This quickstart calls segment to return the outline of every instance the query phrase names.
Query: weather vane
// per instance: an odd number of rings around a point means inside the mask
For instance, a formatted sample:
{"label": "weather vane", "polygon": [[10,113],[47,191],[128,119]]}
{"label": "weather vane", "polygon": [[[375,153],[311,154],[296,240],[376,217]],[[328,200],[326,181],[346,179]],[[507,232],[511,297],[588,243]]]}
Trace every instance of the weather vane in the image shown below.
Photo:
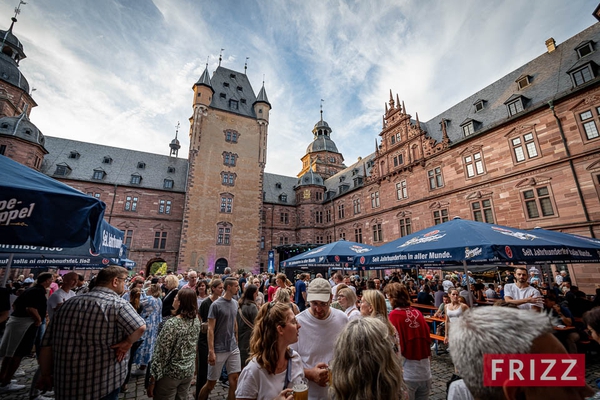
{"label": "weather vane", "polygon": [[247,70],[247,65],[249,58],[250,57],[246,57],[246,59],[244,69],[244,74],[246,74]]}
{"label": "weather vane", "polygon": [[324,99],[321,99],[320,102],[320,107],[321,121],[323,118],[323,107]]}
{"label": "weather vane", "polygon": [[221,50],[219,56],[219,66],[221,65],[222,55],[222,54],[225,49],[221,48]]}
{"label": "weather vane", "polygon": [[20,14],[21,10],[20,9],[21,5],[26,5],[27,3],[21,0],[20,0],[19,4],[16,8],[15,6],[15,14],[14,18],[16,19],[17,15]]}

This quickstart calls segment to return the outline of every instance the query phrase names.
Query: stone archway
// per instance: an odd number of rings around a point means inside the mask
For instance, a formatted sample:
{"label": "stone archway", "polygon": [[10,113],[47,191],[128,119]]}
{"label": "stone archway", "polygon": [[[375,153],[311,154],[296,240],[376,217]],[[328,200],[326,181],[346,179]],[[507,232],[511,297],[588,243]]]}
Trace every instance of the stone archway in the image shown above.
{"label": "stone archway", "polygon": [[226,267],[227,268],[228,266],[228,261],[224,258],[219,258],[215,263],[215,274],[223,274]]}
{"label": "stone archway", "polygon": [[[162,264],[166,263],[167,262],[163,259],[157,256],[157,258],[153,258],[149,260],[146,264],[144,271],[145,271],[145,276],[147,276],[154,273],[161,268]],[[163,275],[166,275],[166,271],[164,271]]]}

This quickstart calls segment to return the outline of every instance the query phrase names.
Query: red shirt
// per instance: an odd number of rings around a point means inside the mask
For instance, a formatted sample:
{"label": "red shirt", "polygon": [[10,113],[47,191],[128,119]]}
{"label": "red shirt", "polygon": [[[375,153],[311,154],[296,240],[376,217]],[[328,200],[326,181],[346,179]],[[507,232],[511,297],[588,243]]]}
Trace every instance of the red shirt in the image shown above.
{"label": "red shirt", "polygon": [[420,360],[430,357],[431,353],[430,347],[431,343],[429,327],[421,312],[413,307],[407,308],[397,308],[391,311],[389,315],[389,320],[396,329],[398,333],[401,354],[405,358],[411,360]]}

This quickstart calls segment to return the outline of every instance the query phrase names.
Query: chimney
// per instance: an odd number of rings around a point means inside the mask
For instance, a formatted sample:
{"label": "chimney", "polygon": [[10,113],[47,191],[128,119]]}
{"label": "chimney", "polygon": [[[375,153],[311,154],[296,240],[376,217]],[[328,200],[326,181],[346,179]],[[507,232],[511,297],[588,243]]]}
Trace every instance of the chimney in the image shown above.
{"label": "chimney", "polygon": [[552,38],[550,38],[545,41],[545,43],[549,54],[556,50],[556,44],[554,39]]}

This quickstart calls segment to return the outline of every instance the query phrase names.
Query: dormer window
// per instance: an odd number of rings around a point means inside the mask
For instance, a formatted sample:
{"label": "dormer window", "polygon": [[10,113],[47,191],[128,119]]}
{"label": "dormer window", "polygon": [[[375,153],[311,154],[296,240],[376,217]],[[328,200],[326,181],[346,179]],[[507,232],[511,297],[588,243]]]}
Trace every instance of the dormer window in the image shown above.
{"label": "dormer window", "polygon": [[243,104],[246,104],[246,99],[243,99],[243,98],[239,101]]}
{"label": "dormer window", "polygon": [[516,82],[518,86],[518,90],[521,90],[530,85],[531,81],[529,74],[524,76],[522,76],[517,79]]}
{"label": "dormer window", "polygon": [[238,102],[237,100],[230,99],[229,102],[229,108],[231,109],[238,110],[239,107]]}
{"label": "dormer window", "polygon": [[92,179],[97,180],[103,180],[106,175],[106,172],[100,168],[93,170],[93,175]]}
{"label": "dormer window", "polygon": [[71,151],[68,157],[70,159],[79,159],[81,154],[76,151]]}
{"label": "dormer window", "polygon": [[8,129],[9,125],[6,123],[2,123],[0,127],[2,129]]}
{"label": "dormer window", "polygon": [[230,73],[230,78],[233,79],[237,78],[236,77],[236,75],[232,73],[231,75]]}
{"label": "dormer window", "polygon": [[142,176],[138,174],[134,174],[130,176],[132,177],[131,178],[130,183],[134,185],[138,185],[141,184]]}
{"label": "dormer window", "polygon": [[175,171],[176,171],[174,167],[170,166],[167,168],[167,172],[170,173],[175,173]]}
{"label": "dormer window", "polygon": [[31,130],[27,129],[24,131],[26,133],[24,134],[31,135],[32,131],[31,133]]}
{"label": "dormer window", "polygon": [[277,189],[281,189],[282,187],[281,183],[277,182],[275,185],[276,190]]}
{"label": "dormer window", "polygon": [[220,98],[222,99],[226,99],[226,94],[224,93],[220,93]]}
{"label": "dormer window", "polygon": [[476,112],[478,112],[484,109],[484,100],[479,100],[474,103],[475,111]]}
{"label": "dormer window", "polygon": [[243,92],[243,88],[241,86],[237,86],[237,90],[241,92],[242,90]]}
{"label": "dormer window", "polygon": [[283,194],[279,195],[279,201],[285,203],[287,202],[287,194]]}
{"label": "dormer window", "polygon": [[570,74],[573,83],[576,87],[584,84],[594,79],[595,79],[595,72],[597,68],[596,64],[592,60],[584,65],[566,72]]}
{"label": "dormer window", "polygon": [[512,95],[505,103],[506,106],[508,111],[509,117],[513,116],[523,111],[524,109],[524,97],[519,95]]}
{"label": "dormer window", "polygon": [[479,122],[472,119],[468,118],[460,125],[463,131],[464,138],[471,135],[475,133],[475,132],[478,128],[480,124]]}
{"label": "dormer window", "polygon": [[145,169],[146,165],[144,162],[138,162],[137,167],[139,169]]}
{"label": "dormer window", "polygon": [[229,87],[230,86],[228,82],[224,82],[223,85],[225,87]]}
{"label": "dormer window", "polygon": [[61,176],[65,176],[69,174],[72,170],[66,163],[56,164],[56,169],[54,175]]}
{"label": "dormer window", "polygon": [[593,42],[591,41],[587,41],[582,43],[578,46],[575,49],[577,53],[579,58],[585,57],[587,55],[593,52],[594,51],[593,46]]}
{"label": "dormer window", "polygon": [[112,164],[112,160],[113,161],[111,157],[109,156],[105,156],[103,159],[102,163],[105,164]]}
{"label": "dormer window", "polygon": [[174,185],[174,181],[171,179],[164,179],[164,183],[163,187],[166,189],[172,189]]}
{"label": "dormer window", "polygon": [[339,182],[344,182],[345,178],[345,176],[342,176],[339,178]]}

